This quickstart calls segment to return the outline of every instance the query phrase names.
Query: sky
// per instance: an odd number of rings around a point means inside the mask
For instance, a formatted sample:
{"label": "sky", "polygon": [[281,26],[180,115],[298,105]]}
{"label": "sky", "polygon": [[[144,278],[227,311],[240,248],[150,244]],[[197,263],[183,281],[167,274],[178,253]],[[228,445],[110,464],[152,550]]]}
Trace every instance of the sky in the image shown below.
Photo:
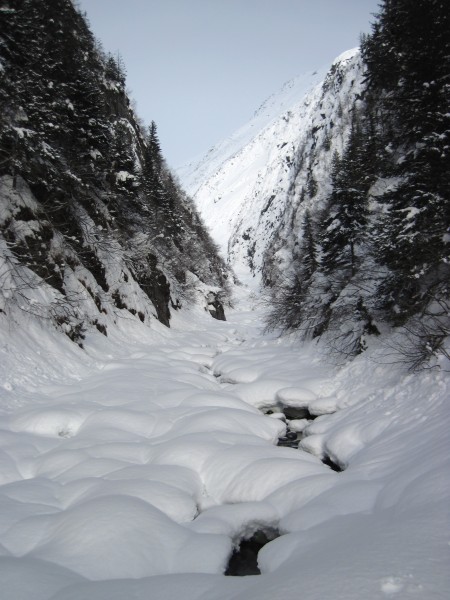
{"label": "sky", "polygon": [[246,123],[266,98],[278,91],[287,80],[329,64],[341,53],[358,45],[361,33],[369,33],[373,15],[378,9],[378,0],[78,0],[79,9],[86,12],[91,29],[106,51],[120,55],[126,67],[128,89],[136,104],[138,114],[145,123],[156,122],[163,153],[171,167],[175,168],[206,153],[208,149]]}

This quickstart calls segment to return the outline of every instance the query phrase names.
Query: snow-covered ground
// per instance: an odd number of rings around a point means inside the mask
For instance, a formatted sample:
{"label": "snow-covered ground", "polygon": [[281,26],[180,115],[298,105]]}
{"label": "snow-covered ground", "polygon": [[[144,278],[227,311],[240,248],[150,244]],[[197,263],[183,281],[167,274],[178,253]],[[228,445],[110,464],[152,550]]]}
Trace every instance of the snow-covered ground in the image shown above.
{"label": "snow-covered ground", "polygon": [[[341,370],[326,364],[319,348],[262,334],[261,310],[243,296],[226,322],[215,321],[199,309],[175,315],[171,331],[156,324],[151,330],[132,319],[122,319],[108,338],[96,333],[85,340],[85,350],[30,321],[24,328],[9,326],[0,318],[0,600],[226,600],[298,600],[353,600],[387,598],[445,599],[450,591],[448,530],[450,485],[449,444],[449,374],[443,368],[409,375],[399,366],[369,360],[380,349],[374,348]],[[264,546],[258,557],[262,575],[243,577],[222,576],[233,546],[259,529],[279,529],[281,536]],[[282,407],[309,409],[315,420],[294,419],[290,429],[305,432],[299,449],[276,446],[277,438],[285,433]],[[329,458],[344,470],[337,473],[321,461]]]}

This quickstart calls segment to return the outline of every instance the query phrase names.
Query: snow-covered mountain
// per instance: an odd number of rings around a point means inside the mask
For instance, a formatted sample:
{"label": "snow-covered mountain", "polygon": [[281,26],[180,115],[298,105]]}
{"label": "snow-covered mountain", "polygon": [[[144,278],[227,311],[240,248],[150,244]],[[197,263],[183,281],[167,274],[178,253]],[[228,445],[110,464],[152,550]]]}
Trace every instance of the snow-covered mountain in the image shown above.
{"label": "snow-covered mountain", "polygon": [[230,159],[238,153],[257,136],[265,128],[279,118],[309,92],[311,88],[322,82],[328,68],[324,67],[316,71],[304,74],[286,82],[279,91],[267,98],[255,112],[251,120],[226,138],[220,141],[208,151],[206,155],[198,157],[179,168],[178,173],[191,193],[195,193],[202,185],[208,179],[220,168],[226,160]]}
{"label": "snow-covered mountain", "polygon": [[270,245],[278,243],[276,260],[283,261],[286,257],[286,245],[296,244],[295,233],[306,209],[313,203],[318,205],[329,190],[330,164],[335,151],[341,152],[348,135],[352,109],[362,89],[362,66],[358,48],[342,53],[333,63],[328,71],[324,69],[293,80],[266,101],[248,124],[210,150],[201,161],[184,166],[178,173],[188,191],[194,198],[203,218],[220,247],[239,276],[243,277],[250,272],[258,277],[264,270],[265,252]]}

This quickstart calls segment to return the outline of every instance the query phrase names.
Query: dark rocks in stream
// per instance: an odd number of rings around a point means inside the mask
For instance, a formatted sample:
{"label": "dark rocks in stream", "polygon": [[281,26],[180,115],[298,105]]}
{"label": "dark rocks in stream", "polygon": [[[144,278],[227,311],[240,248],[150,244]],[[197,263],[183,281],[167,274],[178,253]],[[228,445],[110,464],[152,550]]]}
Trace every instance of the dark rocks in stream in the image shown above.
{"label": "dark rocks in stream", "polygon": [[305,419],[312,420],[316,418],[316,416],[311,414],[307,408],[303,407],[299,408],[300,407],[292,407],[282,406],[281,409],[287,420],[298,419]]}
{"label": "dark rocks in stream", "polygon": [[227,568],[224,574],[227,576],[238,576],[259,575],[260,571],[258,564],[258,554],[261,548],[280,535],[277,529],[270,529],[268,530],[259,530],[255,532],[251,538],[242,540],[237,548],[233,552],[229,560]]}
{"label": "dark rocks in stream", "polygon": [[303,419],[314,420],[318,416],[310,413],[307,407],[299,407],[279,405],[270,405],[272,406],[267,406],[261,409],[264,415],[270,415],[278,413],[282,413],[286,419],[286,421],[299,419]]}
{"label": "dark rocks in stream", "polygon": [[218,320],[226,321],[224,307],[219,297],[219,295],[213,292],[209,292],[207,299],[208,303],[208,309],[212,317]]}
{"label": "dark rocks in stream", "polygon": [[277,445],[283,447],[298,448],[300,437],[297,433],[289,431],[288,431],[286,435],[279,438],[278,441]]}

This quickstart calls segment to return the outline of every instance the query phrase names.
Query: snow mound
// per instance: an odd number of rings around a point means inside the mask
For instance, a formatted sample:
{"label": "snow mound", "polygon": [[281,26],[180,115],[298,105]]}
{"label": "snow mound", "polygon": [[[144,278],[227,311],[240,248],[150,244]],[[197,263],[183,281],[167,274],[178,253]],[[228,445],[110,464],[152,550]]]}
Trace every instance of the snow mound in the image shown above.
{"label": "snow mound", "polygon": [[139,499],[121,496],[108,496],[87,501],[60,514],[48,516],[31,517],[11,528],[5,536],[4,543],[12,554],[19,556],[30,553],[35,557],[66,567],[83,576],[93,580],[124,578],[139,578],[162,573],[183,572],[219,573],[223,571],[230,548],[230,540],[224,536],[193,533],[177,525],[158,509]]}
{"label": "snow mound", "polygon": [[287,387],[288,388],[283,388],[277,391],[275,398],[277,402],[283,406],[299,408],[308,408],[311,402],[317,399],[316,394],[307,388]]}
{"label": "snow mound", "polygon": [[[67,353],[67,341],[34,325],[13,334],[0,313],[1,340],[8,339],[8,353],[1,345],[0,378],[9,385],[0,386],[1,433],[0,438],[0,586],[5,600],[160,599],[182,597],[188,600],[268,600],[297,597],[299,588],[305,597],[343,600],[392,596],[443,598],[449,588],[446,559],[449,494],[449,376],[444,370],[407,375],[394,365],[372,365],[370,350],[342,369],[325,364],[319,347],[261,333],[261,311],[243,306],[229,315],[229,322],[212,322],[197,311],[176,314],[170,331],[139,329],[129,321],[122,322],[113,336],[87,338],[84,352]],[[262,548],[257,558],[263,577],[222,577],[236,544],[258,531],[276,529],[282,534]],[[290,419],[288,428],[302,435],[299,449],[275,445],[286,430],[285,416],[277,408],[308,410],[316,419]],[[321,461],[336,463],[346,469],[337,473]],[[51,347],[52,359],[42,349]],[[263,415],[268,406],[274,413]]]}

